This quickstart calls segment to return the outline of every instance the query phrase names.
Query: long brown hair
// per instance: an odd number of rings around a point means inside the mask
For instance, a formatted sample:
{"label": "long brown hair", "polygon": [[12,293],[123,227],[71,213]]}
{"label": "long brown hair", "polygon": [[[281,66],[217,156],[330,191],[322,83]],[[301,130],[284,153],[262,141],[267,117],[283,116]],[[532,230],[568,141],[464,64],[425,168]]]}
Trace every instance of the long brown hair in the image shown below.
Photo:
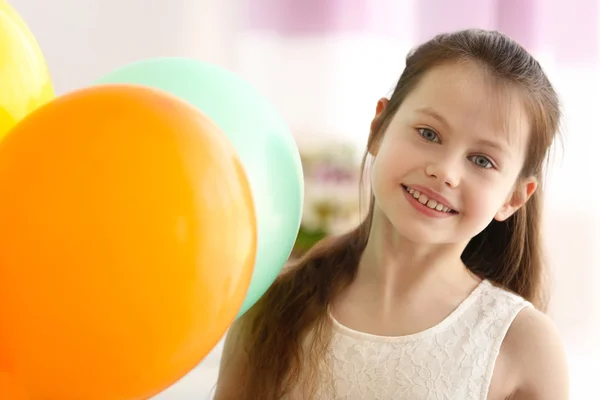
{"label": "long brown hair", "polygon": [[[521,173],[522,177],[535,176],[541,185],[524,206],[505,222],[494,221],[469,242],[462,256],[463,261],[474,273],[522,296],[544,311],[545,303],[542,287],[544,266],[540,234],[543,169],[550,147],[559,128],[560,112],[557,96],[540,65],[524,48],[503,34],[494,31],[466,30],[453,33],[440,35],[413,50],[407,57],[406,66],[384,111],[380,116],[380,128],[371,132],[368,142],[368,148],[378,141],[401,103],[429,69],[440,64],[457,61],[473,62],[485,69],[497,81],[514,87],[524,94],[532,129],[527,157]],[[330,340],[330,323],[327,312],[331,300],[353,281],[362,252],[368,240],[373,210],[372,201],[368,214],[363,222],[354,230],[344,235],[325,239],[319,243],[276,280],[267,292],[244,317],[240,334],[247,353],[246,381],[240,383],[240,399],[277,400],[287,393],[304,377],[316,383],[318,370]],[[363,173],[369,152],[365,152],[362,168]]]}

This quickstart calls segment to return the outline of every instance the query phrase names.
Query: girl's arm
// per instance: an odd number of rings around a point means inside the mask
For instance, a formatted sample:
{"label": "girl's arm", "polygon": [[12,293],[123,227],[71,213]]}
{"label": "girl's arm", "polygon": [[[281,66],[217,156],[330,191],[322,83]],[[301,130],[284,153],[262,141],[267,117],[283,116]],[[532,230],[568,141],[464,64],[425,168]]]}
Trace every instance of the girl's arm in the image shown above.
{"label": "girl's arm", "polygon": [[518,370],[519,382],[511,400],[565,400],[569,399],[569,379],[566,356],[557,329],[548,316],[532,308],[526,308],[515,319],[505,339],[512,362],[510,363]]}

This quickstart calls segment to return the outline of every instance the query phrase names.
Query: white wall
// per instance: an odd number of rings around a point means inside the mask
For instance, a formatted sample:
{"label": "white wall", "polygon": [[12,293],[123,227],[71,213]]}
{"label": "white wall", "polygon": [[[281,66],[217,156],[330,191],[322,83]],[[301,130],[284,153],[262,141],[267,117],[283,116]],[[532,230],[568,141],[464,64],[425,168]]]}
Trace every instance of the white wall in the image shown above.
{"label": "white wall", "polygon": [[234,38],[231,33],[236,24],[234,17],[239,9],[234,1],[190,0],[81,0],[14,0],[10,2],[21,15],[35,35],[46,57],[57,91],[63,93],[88,84],[113,69],[138,59],[160,56],[186,56],[197,57],[229,67],[233,49],[231,42]]}

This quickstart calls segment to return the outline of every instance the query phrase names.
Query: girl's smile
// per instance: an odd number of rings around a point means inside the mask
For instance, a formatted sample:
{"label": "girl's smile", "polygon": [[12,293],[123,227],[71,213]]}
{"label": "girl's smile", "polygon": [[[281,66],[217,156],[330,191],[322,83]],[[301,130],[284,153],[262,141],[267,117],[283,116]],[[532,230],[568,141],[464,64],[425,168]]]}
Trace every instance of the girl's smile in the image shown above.
{"label": "girl's smile", "polygon": [[429,189],[422,187],[415,188],[401,185],[404,190],[405,196],[410,204],[419,212],[430,217],[437,218],[448,218],[458,213],[447,205],[449,203],[443,199],[440,195],[435,194]]}

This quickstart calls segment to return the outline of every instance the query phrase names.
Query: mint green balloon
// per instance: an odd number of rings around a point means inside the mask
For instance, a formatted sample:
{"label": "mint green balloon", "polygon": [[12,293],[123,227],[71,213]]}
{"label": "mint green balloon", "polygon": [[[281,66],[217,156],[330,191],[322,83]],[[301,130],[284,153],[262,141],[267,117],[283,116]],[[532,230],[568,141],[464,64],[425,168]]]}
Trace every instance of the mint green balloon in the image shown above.
{"label": "mint green balloon", "polygon": [[274,281],[291,253],[300,225],[304,192],[303,175],[298,148],[285,122],[269,101],[247,82],[231,72],[215,65],[188,58],[158,58],[145,60],[127,65],[110,73],[98,80],[96,84],[133,84],[146,86],[165,91],[194,105],[215,122],[230,140],[237,151],[246,170],[254,198],[258,232],[258,246],[253,276],[243,304],[239,312],[238,317],[252,307]]}

